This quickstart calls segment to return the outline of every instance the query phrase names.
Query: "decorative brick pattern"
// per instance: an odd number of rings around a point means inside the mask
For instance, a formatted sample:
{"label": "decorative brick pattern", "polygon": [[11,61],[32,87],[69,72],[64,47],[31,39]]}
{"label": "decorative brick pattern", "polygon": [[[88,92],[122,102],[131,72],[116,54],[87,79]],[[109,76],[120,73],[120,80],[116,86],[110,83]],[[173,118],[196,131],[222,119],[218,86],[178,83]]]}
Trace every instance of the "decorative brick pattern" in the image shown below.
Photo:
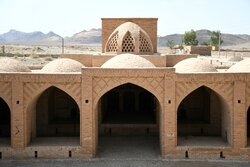
{"label": "decorative brick pattern", "polygon": [[250,104],[250,83],[247,83],[246,88],[246,108],[248,108]]}
{"label": "decorative brick pattern", "polygon": [[117,33],[113,35],[113,37],[109,40],[108,44],[107,49],[106,51],[109,52],[117,52],[118,50],[118,41],[117,43],[118,35],[118,31]]}
{"label": "decorative brick pattern", "polygon": [[183,99],[190,93],[196,89],[202,86],[204,86],[208,87],[213,90],[224,98],[225,100],[230,101],[233,99],[233,84],[231,83],[214,83],[190,82],[177,82],[176,85],[176,107],[178,107],[178,106]]}
{"label": "decorative brick pattern", "polygon": [[161,105],[163,101],[163,78],[117,78],[109,77],[107,78],[94,78],[93,81],[93,94],[94,104],[97,104],[98,101],[101,97],[103,95],[110,90],[118,86],[123,84],[130,83],[137,85],[147,90],[156,96],[160,103]]}
{"label": "decorative brick pattern", "polygon": [[29,104],[32,100],[38,96],[44,91],[48,88],[52,86],[54,86],[64,91],[68,94],[75,100],[79,107],[81,103],[81,94],[80,83],[75,83],[57,84],[53,84],[53,85],[49,83],[25,83],[24,86],[24,103],[25,107],[28,107]]}
{"label": "decorative brick pattern", "polygon": [[140,33],[140,39],[139,37],[140,44],[139,49],[141,53],[147,53],[151,52],[151,48],[149,43],[145,36],[141,31]]}
{"label": "decorative brick pattern", "polygon": [[135,43],[133,38],[130,33],[131,32],[127,32],[127,33],[124,38],[122,44],[122,52],[128,53],[126,52],[133,53],[135,50]]}

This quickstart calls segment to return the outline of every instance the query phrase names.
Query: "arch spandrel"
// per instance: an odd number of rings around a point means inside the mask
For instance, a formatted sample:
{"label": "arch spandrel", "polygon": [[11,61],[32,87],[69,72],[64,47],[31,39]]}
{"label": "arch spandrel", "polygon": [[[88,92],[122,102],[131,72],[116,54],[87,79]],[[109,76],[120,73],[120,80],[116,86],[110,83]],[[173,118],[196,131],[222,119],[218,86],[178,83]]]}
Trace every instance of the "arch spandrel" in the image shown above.
{"label": "arch spandrel", "polygon": [[81,85],[79,83],[71,84],[59,84],[41,83],[25,83],[24,88],[24,105],[26,109],[24,110],[27,110],[28,106],[35,102],[35,101],[44,91],[53,86],[63,91],[73,98],[76,102],[80,109],[81,103],[81,88],[80,90]]}
{"label": "arch spandrel", "polygon": [[181,102],[185,97],[186,97],[192,92],[202,86],[204,86],[210,89],[219,95],[227,102],[231,109],[232,108],[233,92],[233,84],[229,83],[192,83],[188,83],[180,82],[176,84],[176,107],[177,109]]}
{"label": "arch spandrel", "polygon": [[94,78],[93,81],[93,86],[94,84],[93,91],[93,96],[94,106],[96,106],[100,98],[106,93],[112,89],[116,87],[124,84],[129,83],[136,85],[143,88],[153,94],[158,100],[161,105],[163,104],[163,78]]}

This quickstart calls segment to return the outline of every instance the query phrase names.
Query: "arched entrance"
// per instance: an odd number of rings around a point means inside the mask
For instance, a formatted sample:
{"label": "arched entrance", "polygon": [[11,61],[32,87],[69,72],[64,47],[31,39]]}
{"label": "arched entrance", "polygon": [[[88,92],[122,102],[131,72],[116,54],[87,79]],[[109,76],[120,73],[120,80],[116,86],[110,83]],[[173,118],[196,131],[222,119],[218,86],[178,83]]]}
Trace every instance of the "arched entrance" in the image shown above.
{"label": "arched entrance", "polygon": [[102,157],[108,155],[112,152],[120,152],[116,155],[117,157],[121,156],[127,152],[129,157],[134,157],[142,155],[146,153],[151,152],[150,154],[157,154],[157,157],[160,153],[159,138],[159,120],[160,106],[158,101],[156,97],[150,92],[143,88],[133,84],[128,83],[123,85],[116,87],[109,91],[100,98],[98,105],[98,117],[99,139],[99,154],[100,152]]}
{"label": "arched entrance", "polygon": [[1,98],[0,99],[0,146],[9,146],[11,142],[10,143],[11,131],[11,124],[10,109],[7,103]]}
{"label": "arched entrance", "polygon": [[230,117],[230,111],[229,107],[224,99],[213,90],[205,86],[201,86],[192,92],[187,96],[183,99],[178,108],[177,113],[177,145],[180,146],[227,146],[231,139],[230,124],[231,126]]}
{"label": "arched entrance", "polygon": [[250,146],[250,105],[247,111],[247,145]]}
{"label": "arched entrance", "polygon": [[36,105],[36,111],[35,116],[36,123],[35,124],[36,128],[33,133],[35,133],[35,140],[31,143],[35,145],[41,143],[45,143],[48,145],[54,144],[58,145],[62,144],[63,145],[80,145],[79,135],[80,137],[80,111],[78,106],[74,99],[65,92],[53,86],[43,92],[39,98]]}

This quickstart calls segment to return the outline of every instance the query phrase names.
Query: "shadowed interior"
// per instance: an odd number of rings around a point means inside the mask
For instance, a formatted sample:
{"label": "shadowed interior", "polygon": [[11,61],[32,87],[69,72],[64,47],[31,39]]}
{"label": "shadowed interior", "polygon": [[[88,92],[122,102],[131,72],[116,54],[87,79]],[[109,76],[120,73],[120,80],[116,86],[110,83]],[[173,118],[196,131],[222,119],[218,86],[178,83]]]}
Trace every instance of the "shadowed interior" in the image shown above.
{"label": "shadowed interior", "polygon": [[[211,146],[216,145],[216,143],[222,144],[225,143],[230,143],[231,134],[229,129],[230,125],[230,113],[226,101],[210,88],[202,86],[192,92],[187,96],[183,99],[178,108],[177,113],[177,121],[178,145],[199,145],[199,144],[208,146],[211,145]],[[199,138],[198,143],[195,138],[195,137]],[[192,139],[194,142],[196,143],[192,143]],[[203,140],[207,142],[203,142]]]}

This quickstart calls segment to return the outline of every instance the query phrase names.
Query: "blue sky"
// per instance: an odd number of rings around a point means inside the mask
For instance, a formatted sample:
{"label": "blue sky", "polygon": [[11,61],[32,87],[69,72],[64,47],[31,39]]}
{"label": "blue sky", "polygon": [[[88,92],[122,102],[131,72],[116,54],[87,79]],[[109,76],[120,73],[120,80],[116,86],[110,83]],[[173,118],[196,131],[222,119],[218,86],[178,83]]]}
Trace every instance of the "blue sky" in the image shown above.
{"label": "blue sky", "polygon": [[163,35],[175,33],[183,33],[191,29],[197,30],[201,29],[220,30],[224,33],[245,34],[250,34],[250,0],[0,0],[0,34],[7,32],[10,29],[14,29],[26,32],[39,31],[46,33],[52,31],[63,36],[70,36],[75,33],[93,28],[101,28],[101,17],[155,17],[159,18],[158,23],[158,35]]}

